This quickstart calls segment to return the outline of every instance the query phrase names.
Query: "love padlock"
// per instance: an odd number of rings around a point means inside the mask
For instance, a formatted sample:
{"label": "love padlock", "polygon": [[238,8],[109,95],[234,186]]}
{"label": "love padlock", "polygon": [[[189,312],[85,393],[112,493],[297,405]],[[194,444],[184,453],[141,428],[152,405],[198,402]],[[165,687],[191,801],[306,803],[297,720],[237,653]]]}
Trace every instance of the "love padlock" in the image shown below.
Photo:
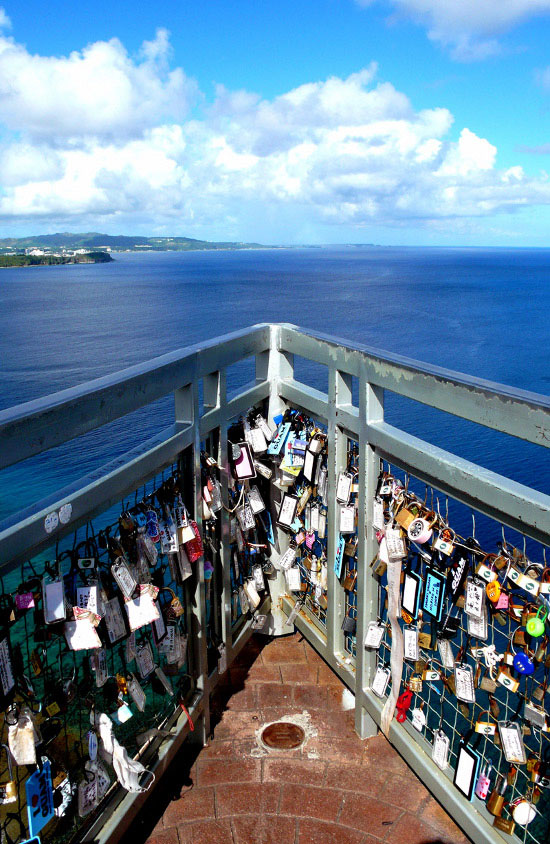
{"label": "love padlock", "polygon": [[486,593],[488,598],[492,603],[496,603],[499,599],[501,594],[501,586],[498,580],[493,580],[487,584],[486,589]]}
{"label": "love padlock", "polygon": [[545,622],[548,615],[548,611],[544,606],[540,606],[535,616],[531,618],[527,621],[526,628],[528,634],[533,637],[539,637],[543,635],[545,630]]}

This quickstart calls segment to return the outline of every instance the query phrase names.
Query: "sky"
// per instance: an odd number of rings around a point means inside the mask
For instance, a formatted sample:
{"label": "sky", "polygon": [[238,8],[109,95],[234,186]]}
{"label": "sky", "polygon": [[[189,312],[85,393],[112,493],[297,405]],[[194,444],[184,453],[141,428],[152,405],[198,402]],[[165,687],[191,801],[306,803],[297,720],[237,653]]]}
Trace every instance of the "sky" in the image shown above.
{"label": "sky", "polygon": [[128,2],[82,4],[50,0],[46,8],[36,0],[8,2],[0,7],[0,237],[67,231],[98,231],[113,234],[171,235],[277,244],[361,243],[460,246],[550,246],[550,0],[231,0]]}

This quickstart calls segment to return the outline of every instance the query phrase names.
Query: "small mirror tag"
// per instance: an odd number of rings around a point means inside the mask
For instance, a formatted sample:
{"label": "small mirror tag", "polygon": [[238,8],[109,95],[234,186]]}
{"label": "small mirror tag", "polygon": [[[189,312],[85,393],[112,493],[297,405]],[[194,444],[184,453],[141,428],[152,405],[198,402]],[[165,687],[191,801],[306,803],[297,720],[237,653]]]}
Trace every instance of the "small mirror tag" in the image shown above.
{"label": "small mirror tag", "polygon": [[473,578],[468,578],[466,582],[466,591],[464,611],[467,615],[477,618],[481,618],[485,604],[485,599],[486,593],[484,584],[478,582]]}
{"label": "small mirror tag", "polygon": [[355,506],[340,506],[340,533],[345,534],[350,533],[354,533],[355,529]]}
{"label": "small mirror tag", "polygon": [[432,747],[432,759],[438,766],[441,770],[445,770],[448,766],[448,762],[450,746],[450,741],[449,739],[442,730],[436,730],[434,734],[434,739]]}
{"label": "small mirror tag", "polygon": [[391,562],[399,562],[406,556],[407,552],[406,545],[399,528],[394,528],[388,527],[385,534],[386,544],[389,560]]}
{"label": "small mirror tag", "polygon": [[482,610],[481,616],[477,617],[472,614],[468,615],[467,626],[469,636],[484,641],[486,641],[488,637],[488,618],[486,605],[484,603]]}
{"label": "small mirror tag", "polygon": [[131,598],[137,586],[137,582],[134,578],[126,562],[120,557],[111,567],[111,571],[114,578],[121,591],[126,598]]}
{"label": "small mirror tag", "polygon": [[351,493],[351,488],[353,480],[351,473],[343,471],[339,473],[336,492],[336,500],[342,504],[347,505],[349,501]]}
{"label": "small mirror tag", "polygon": [[248,501],[254,515],[255,515],[265,510],[265,504],[262,498],[259,490],[257,486],[251,486],[248,493]]}
{"label": "small mirror tag", "polygon": [[378,649],[382,641],[384,635],[385,627],[383,624],[375,621],[371,621],[368,626],[364,644],[365,649],[366,648]]}
{"label": "small mirror tag", "polygon": [[379,499],[374,499],[373,504],[373,527],[379,530],[384,530],[385,527],[384,510],[383,502]]}
{"label": "small mirror tag", "polygon": [[455,665],[454,674],[455,679],[456,695],[457,699],[469,703],[475,702],[475,695],[473,671],[471,666],[464,664],[462,665]]}
{"label": "small mirror tag", "polygon": [[415,661],[419,659],[419,633],[418,628],[414,627],[406,626],[403,631],[404,641],[404,655],[405,659]]}
{"label": "small mirror tag", "polygon": [[390,669],[382,666],[378,666],[371,688],[371,691],[379,697],[384,698],[391,674]]}
{"label": "small mirror tag", "polygon": [[115,597],[110,600],[105,602],[104,606],[105,616],[105,622],[110,643],[113,644],[126,636],[126,628],[122,614],[119,599]]}
{"label": "small mirror tag", "polygon": [[518,764],[525,764],[527,760],[521,729],[519,723],[507,721],[509,722],[498,722],[498,728],[504,754],[507,762]]}
{"label": "small mirror tag", "polygon": [[296,566],[290,568],[285,571],[285,576],[287,587],[289,591],[299,591],[301,587],[300,569]]}
{"label": "small mirror tag", "polygon": [[146,700],[146,695],[143,689],[134,675],[133,674],[128,682],[128,691],[140,713],[145,710]]}
{"label": "small mirror tag", "polygon": [[454,669],[454,656],[450,642],[448,639],[438,639],[437,643],[441,661],[444,668],[450,670]]}
{"label": "small mirror tag", "polygon": [[151,647],[149,643],[145,643],[137,647],[136,652],[136,661],[140,677],[143,679],[149,676],[154,670],[155,666]]}

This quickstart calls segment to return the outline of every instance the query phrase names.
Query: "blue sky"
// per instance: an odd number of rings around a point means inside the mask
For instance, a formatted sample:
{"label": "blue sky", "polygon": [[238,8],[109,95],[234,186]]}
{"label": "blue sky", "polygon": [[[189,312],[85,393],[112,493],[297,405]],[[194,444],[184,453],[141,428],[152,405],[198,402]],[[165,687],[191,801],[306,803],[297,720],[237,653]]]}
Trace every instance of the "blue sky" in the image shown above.
{"label": "blue sky", "polygon": [[549,52],[550,0],[280,0],[272,4],[243,0],[142,4],[96,2],[88,5],[52,1],[45,16],[43,3],[4,3],[0,16],[0,232],[5,236],[60,230],[164,234],[277,243],[363,242],[416,244],[550,246],[550,57]]}

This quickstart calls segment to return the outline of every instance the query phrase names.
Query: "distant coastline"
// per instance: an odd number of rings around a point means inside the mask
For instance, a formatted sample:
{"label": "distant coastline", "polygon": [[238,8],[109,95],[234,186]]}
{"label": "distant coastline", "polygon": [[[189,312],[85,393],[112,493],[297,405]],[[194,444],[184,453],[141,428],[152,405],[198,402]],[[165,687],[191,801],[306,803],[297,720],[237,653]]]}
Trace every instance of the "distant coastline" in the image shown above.
{"label": "distant coastline", "polygon": [[106,263],[114,260],[109,253],[98,251],[73,255],[56,255],[46,254],[42,255],[22,254],[0,254],[0,268],[11,268],[35,266],[53,266],[69,264],[75,264]]}

